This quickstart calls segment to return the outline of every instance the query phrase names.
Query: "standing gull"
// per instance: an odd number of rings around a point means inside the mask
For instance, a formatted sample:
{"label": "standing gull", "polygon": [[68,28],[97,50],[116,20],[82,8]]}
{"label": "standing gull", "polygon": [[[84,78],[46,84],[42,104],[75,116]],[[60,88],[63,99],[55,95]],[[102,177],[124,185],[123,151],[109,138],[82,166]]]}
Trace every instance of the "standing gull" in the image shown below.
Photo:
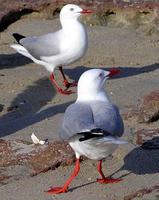
{"label": "standing gull", "polygon": [[66,109],[63,120],[62,127],[60,131],[60,135],[62,139],[67,141],[75,152],[76,158],[76,162],[74,170],[72,175],[66,182],[63,187],[54,187],[47,191],[48,193],[53,194],[63,193],[68,191],[68,187],[71,182],[78,173],[80,168],[80,156],[84,155],[88,158],[95,160],[98,160],[98,171],[102,178],[97,180],[98,182],[103,183],[115,183],[121,181],[121,179],[107,178],[104,175],[102,171],[102,160],[112,154],[115,150],[119,144],[125,144],[126,142],[118,138],[122,136],[124,129],[123,122],[117,107],[112,103],[105,92],[104,87],[105,80],[114,75],[119,73],[119,70],[114,70],[106,71],[99,69],[93,69],[87,71],[81,75],[78,84],[78,96],[76,102],[72,104]]}
{"label": "standing gull", "polygon": [[[67,90],[71,85],[72,87],[77,85],[75,82],[69,83],[64,74],[62,66],[70,64],[74,62],[83,57],[87,49],[88,44],[88,40],[87,33],[85,26],[79,21],[79,17],[83,14],[88,14],[94,12],[91,10],[83,9],[76,5],[70,4],[64,6],[61,10],[60,15],[60,20],[62,28],[56,32],[43,35],[38,37],[35,36],[31,37],[26,37],[17,33],[12,34],[18,43],[10,46],[21,54],[29,58],[34,62],[38,64],[42,65],[51,73],[50,78],[52,82],[56,88],[59,93],[68,95],[74,92]],[[55,80],[53,72],[56,67],[58,67],[61,73],[64,80],[63,79],[64,86],[67,88],[64,90],[59,87]]]}

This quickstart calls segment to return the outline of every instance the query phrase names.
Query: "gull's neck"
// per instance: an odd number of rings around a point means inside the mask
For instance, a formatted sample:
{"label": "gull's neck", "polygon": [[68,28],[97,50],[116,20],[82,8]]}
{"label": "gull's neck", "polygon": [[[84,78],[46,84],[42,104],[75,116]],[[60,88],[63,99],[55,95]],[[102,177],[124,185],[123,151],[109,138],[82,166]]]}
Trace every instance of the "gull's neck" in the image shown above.
{"label": "gull's neck", "polygon": [[110,104],[111,102],[108,96],[105,91],[101,91],[97,93],[95,92],[91,93],[93,92],[89,93],[82,93],[78,92],[77,102],[82,101],[84,102],[89,101],[103,101]]}
{"label": "gull's neck", "polygon": [[65,18],[67,19],[63,18],[60,18],[60,20],[62,28],[64,31],[67,30],[67,32],[72,32],[72,30],[83,29],[84,27],[84,25],[77,19],[79,18],[71,18],[73,19],[67,18],[69,19]]}

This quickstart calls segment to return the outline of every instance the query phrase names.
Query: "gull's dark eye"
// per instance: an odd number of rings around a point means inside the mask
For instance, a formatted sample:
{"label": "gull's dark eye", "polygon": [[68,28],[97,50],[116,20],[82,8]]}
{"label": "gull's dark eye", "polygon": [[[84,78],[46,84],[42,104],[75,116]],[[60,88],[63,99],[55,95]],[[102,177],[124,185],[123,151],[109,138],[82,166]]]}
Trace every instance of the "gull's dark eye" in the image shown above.
{"label": "gull's dark eye", "polygon": [[70,11],[74,11],[74,8],[70,8]]}
{"label": "gull's dark eye", "polygon": [[101,73],[100,72],[99,77],[102,77],[103,75],[103,73]]}

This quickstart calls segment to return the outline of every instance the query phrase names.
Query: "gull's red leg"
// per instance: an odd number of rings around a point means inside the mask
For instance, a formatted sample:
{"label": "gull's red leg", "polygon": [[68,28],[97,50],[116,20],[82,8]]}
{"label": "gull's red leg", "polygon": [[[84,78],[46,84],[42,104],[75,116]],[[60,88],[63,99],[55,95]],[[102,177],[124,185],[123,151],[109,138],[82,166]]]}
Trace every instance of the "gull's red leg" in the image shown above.
{"label": "gull's red leg", "polygon": [[98,171],[102,177],[101,179],[97,179],[97,182],[102,183],[108,184],[109,183],[116,183],[122,180],[122,179],[107,178],[106,178],[102,171],[102,161],[101,159],[98,163],[98,169],[97,167]]}
{"label": "gull's red leg", "polygon": [[76,87],[77,86],[77,82],[71,82],[73,83],[68,82],[68,81],[63,71],[62,65],[61,67],[60,65],[59,69],[62,75],[63,79],[64,86],[68,89],[70,87]]}
{"label": "gull's red leg", "polygon": [[73,173],[70,177],[66,182],[63,187],[54,187],[47,191],[45,191],[49,194],[56,194],[68,192],[68,187],[74,178],[77,176],[80,169],[80,161],[78,158],[76,161],[75,167]]}
{"label": "gull's red leg", "polygon": [[55,87],[58,92],[64,95],[69,95],[73,93],[74,93],[74,92],[70,90],[68,91],[64,90],[58,86],[58,85],[55,80],[53,72],[50,76],[50,79],[52,83]]}

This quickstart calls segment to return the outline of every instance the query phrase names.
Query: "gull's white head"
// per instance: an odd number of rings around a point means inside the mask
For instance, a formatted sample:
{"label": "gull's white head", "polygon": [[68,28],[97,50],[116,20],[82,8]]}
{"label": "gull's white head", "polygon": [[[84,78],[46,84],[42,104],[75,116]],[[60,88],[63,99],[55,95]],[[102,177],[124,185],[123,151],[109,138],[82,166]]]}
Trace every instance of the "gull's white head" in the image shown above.
{"label": "gull's white head", "polygon": [[80,8],[79,6],[72,4],[68,4],[64,6],[61,10],[60,14],[60,18],[61,20],[66,19],[77,19],[80,15],[84,14],[88,14],[93,12],[92,10],[84,9]]}
{"label": "gull's white head", "polygon": [[104,88],[104,84],[106,80],[114,75],[119,73],[119,70],[117,69],[115,69],[108,71],[100,69],[92,69],[83,73],[80,78],[78,82],[78,100],[85,99],[91,100],[95,99],[94,100],[98,99],[98,97],[102,95],[106,95],[105,89]]}

